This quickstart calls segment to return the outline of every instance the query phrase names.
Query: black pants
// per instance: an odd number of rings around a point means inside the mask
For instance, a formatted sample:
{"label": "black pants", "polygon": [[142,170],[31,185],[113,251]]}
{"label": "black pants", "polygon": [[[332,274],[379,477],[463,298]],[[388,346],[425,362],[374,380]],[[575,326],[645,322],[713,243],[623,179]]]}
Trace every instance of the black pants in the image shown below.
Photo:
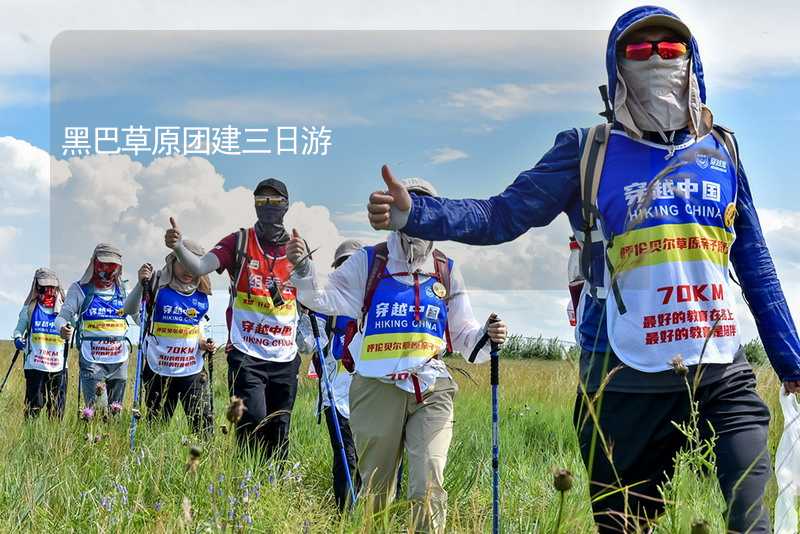
{"label": "black pants", "polygon": [[357,457],[355,445],[348,419],[342,416],[337,409],[335,413],[338,420],[347,459],[347,466],[343,461],[334,427],[333,411],[327,406],[324,411],[333,454],[332,473],[334,494],[339,510],[344,510],[345,506],[350,499],[350,492],[347,482],[346,474],[349,469],[356,494],[360,490],[361,481],[357,471]]}
{"label": "black pants", "polygon": [[288,435],[290,427],[291,415],[297,391],[298,372],[301,360],[299,354],[292,362],[272,362],[260,360],[242,353],[235,349],[228,353],[228,383],[231,394],[241,399],[247,409],[236,427],[237,439],[240,445],[261,453],[267,459],[274,457],[281,460],[286,458],[288,453]]}
{"label": "black pants", "polygon": [[[584,462],[590,472],[590,491],[593,497],[593,509],[600,532],[621,532],[626,519],[629,531],[634,529],[633,523],[654,517],[663,511],[663,503],[657,487],[674,473],[674,457],[685,443],[685,438],[671,422],[681,423],[689,420],[690,408],[688,392],[642,394],[638,393],[604,392],[598,417],[601,429],[612,451],[613,464],[619,477],[618,481],[598,438],[595,444],[594,455],[590,454],[595,427],[580,396],[576,402],[574,419]],[[768,512],[763,504],[764,491],[771,474],[767,437],[770,413],[755,391],[756,381],[752,370],[748,368],[697,389],[696,400],[699,405],[699,425],[702,439],[710,436],[709,423],[714,428],[717,478],[728,508],[726,512],[728,529],[734,532],[763,533],[771,531]],[[599,499],[600,494],[631,485],[626,509],[621,491]]]}
{"label": "black pants", "polygon": [[211,413],[209,385],[204,371],[194,375],[183,377],[168,377],[156,374],[145,364],[143,372],[143,377],[148,420],[168,420],[172,417],[179,402],[182,406],[189,422],[191,431],[195,433],[210,434],[213,430],[213,419]]}
{"label": "black pants", "polygon": [[48,416],[63,419],[66,396],[66,372],[48,372],[25,368],[24,373],[26,381],[25,406],[25,417],[37,417],[41,410],[46,407]]}

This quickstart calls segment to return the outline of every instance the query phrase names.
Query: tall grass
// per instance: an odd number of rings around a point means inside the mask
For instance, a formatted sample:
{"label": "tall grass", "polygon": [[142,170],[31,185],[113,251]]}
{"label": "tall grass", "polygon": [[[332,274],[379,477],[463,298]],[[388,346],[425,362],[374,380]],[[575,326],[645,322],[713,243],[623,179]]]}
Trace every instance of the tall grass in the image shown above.
{"label": "tall grass", "polygon": [[[75,369],[71,369],[67,416],[61,424],[43,417],[27,423],[22,416],[24,384],[19,362],[0,400],[0,532],[38,531],[111,532],[197,532],[246,530],[256,532],[405,532],[408,506],[402,500],[384,514],[373,518],[360,507],[343,517],[336,514],[330,479],[331,454],[325,427],[317,425],[314,415],[316,384],[302,376],[293,417],[289,460],[282,471],[239,452],[231,435],[220,432],[227,397],[224,358],[218,358],[215,388],[217,432],[208,444],[190,435],[182,412],[170,424],[140,424],[135,453],[128,450],[130,387],[123,418],[107,422],[82,423],[76,418]],[[559,495],[553,486],[553,469],[568,468],[575,476],[575,485],[566,493],[560,533],[593,532],[587,482],[571,420],[578,376],[573,362],[505,359],[501,364],[500,395],[502,512],[504,532],[554,532]],[[445,481],[449,502],[448,532],[487,532],[491,524],[491,426],[488,365],[479,367],[448,360],[455,366],[468,368],[475,383],[454,373],[461,387],[456,399],[454,436]],[[680,457],[666,518],[658,532],[687,532],[692,521],[699,517],[711,522],[713,532],[722,532],[724,506],[713,477],[699,475]],[[767,369],[759,371],[759,389],[777,415],[777,381]],[[204,448],[196,473],[186,469],[191,444]],[[779,416],[773,418],[769,440],[773,452],[782,423]],[[0,361],[5,368],[10,360],[10,345],[0,345]]]}

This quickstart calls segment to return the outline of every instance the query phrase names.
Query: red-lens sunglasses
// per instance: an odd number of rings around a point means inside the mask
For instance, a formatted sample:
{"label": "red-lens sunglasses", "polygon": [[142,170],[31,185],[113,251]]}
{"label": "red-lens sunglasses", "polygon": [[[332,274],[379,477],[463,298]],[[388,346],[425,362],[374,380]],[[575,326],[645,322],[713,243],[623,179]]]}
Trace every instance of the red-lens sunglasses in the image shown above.
{"label": "red-lens sunglasses", "polygon": [[638,61],[644,61],[649,59],[652,55],[656,53],[663,59],[673,59],[681,57],[687,54],[688,50],[687,44],[682,42],[658,41],[654,42],[645,42],[626,44],[624,50],[624,55],[626,59]]}

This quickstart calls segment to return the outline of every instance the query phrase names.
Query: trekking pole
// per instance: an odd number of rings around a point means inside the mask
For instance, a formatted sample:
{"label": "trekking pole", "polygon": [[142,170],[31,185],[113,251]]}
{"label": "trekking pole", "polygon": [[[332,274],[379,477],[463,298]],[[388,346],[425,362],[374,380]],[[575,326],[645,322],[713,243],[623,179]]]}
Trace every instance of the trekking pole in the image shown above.
{"label": "trekking pole", "polygon": [[11,363],[0,388],[0,394],[4,388],[13,368],[18,357],[21,351],[20,349],[17,349],[14,354],[12,358]]}
{"label": "trekking pole", "polygon": [[140,303],[139,318],[139,325],[140,329],[137,353],[136,373],[135,376],[133,406],[130,427],[130,449],[133,450],[135,446],[135,437],[138,419],[141,415],[139,411],[140,405],[140,396],[141,378],[144,354],[144,342],[146,337],[148,318],[148,314],[147,309],[150,283],[148,279],[142,281],[142,295]]}
{"label": "trekking pole", "polygon": [[321,375],[320,379],[324,380],[326,390],[331,412],[331,417],[342,460],[345,467],[345,473],[346,479],[350,492],[352,506],[356,503],[356,496],[349,465],[340,428],[333,391],[328,374],[328,370],[325,362],[325,358],[320,341],[320,334],[316,319],[311,313],[308,313],[312,328],[313,333],[315,340],[316,350],[319,358],[321,370]]}
{"label": "trekking pole", "polygon": [[[492,482],[493,494],[492,508],[493,514],[492,530],[493,534],[499,534],[500,530],[500,488],[499,484],[500,480],[499,467],[499,443],[500,439],[499,428],[499,402],[498,397],[499,375],[499,344],[492,341],[490,345],[490,379],[492,394],[492,460],[493,478]],[[490,322],[496,322],[498,319],[495,319]]]}
{"label": "trekking pole", "polygon": [[[214,383],[213,376],[214,376],[213,371],[214,366],[213,359],[215,352],[210,351],[206,350],[205,353],[204,359],[207,359],[208,364],[209,384],[210,409],[212,421],[214,417],[214,402],[213,387]],[[210,343],[214,340],[211,338],[207,338],[206,342]]]}

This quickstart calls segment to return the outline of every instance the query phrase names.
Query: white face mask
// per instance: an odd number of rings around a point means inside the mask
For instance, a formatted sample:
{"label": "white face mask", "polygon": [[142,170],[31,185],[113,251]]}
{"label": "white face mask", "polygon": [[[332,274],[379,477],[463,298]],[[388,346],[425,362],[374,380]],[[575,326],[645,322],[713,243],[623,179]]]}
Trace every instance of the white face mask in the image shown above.
{"label": "white face mask", "polygon": [[664,59],[654,53],[647,61],[639,61],[623,59],[619,60],[619,70],[627,89],[626,104],[635,123],[643,131],[672,131],[686,127],[689,123],[689,58]]}
{"label": "white face mask", "polygon": [[399,237],[409,265],[413,265],[425,259],[430,253],[433,247],[433,242],[419,238],[409,236],[401,232],[398,232]]}

